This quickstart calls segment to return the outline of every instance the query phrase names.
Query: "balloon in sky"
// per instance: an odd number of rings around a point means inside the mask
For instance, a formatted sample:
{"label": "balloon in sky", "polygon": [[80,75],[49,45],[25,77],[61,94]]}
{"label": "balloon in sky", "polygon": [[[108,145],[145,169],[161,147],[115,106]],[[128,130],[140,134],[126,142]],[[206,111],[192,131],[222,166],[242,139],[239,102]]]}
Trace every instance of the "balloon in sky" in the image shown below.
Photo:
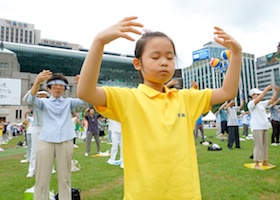
{"label": "balloon in sky", "polygon": [[210,61],[210,66],[216,68],[220,67],[220,63],[221,64],[219,59],[217,58],[212,58]]}
{"label": "balloon in sky", "polygon": [[220,57],[221,55],[221,58],[225,60],[229,60],[231,56],[231,51],[229,50],[224,50],[223,52],[222,50]]}

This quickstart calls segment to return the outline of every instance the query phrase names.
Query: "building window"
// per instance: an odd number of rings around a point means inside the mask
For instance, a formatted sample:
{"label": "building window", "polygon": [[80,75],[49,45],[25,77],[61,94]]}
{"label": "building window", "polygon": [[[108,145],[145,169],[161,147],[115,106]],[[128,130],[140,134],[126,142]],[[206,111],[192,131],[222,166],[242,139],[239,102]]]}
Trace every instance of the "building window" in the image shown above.
{"label": "building window", "polygon": [[22,117],[22,110],[16,110],[16,119],[21,119]]}
{"label": "building window", "polygon": [[0,62],[0,69],[7,69],[8,67],[8,63],[2,62]]}
{"label": "building window", "polygon": [[73,86],[69,86],[69,91],[71,94],[73,90]]}
{"label": "building window", "polygon": [[29,43],[32,44],[32,31],[29,31]]}

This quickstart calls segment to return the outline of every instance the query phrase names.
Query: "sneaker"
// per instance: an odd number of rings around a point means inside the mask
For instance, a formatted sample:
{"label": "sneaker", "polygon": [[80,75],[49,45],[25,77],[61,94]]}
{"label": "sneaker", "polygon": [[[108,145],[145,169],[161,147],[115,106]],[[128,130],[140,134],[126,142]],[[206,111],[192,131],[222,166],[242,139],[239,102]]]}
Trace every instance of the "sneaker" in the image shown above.
{"label": "sneaker", "polygon": [[89,156],[89,154],[87,153],[85,153],[85,156]]}
{"label": "sneaker", "polygon": [[55,174],[56,172],[57,171],[53,169],[52,172],[52,174]]}
{"label": "sneaker", "polygon": [[107,163],[111,165],[117,165],[115,161],[108,160]]}
{"label": "sneaker", "polygon": [[122,160],[116,160],[115,163],[117,165],[121,165],[122,164]]}
{"label": "sneaker", "polygon": [[277,143],[271,143],[271,146],[278,146]]}
{"label": "sneaker", "polygon": [[30,161],[26,160],[21,160],[20,163],[28,163]]}
{"label": "sneaker", "polygon": [[26,178],[31,178],[35,175],[33,173],[29,172],[26,176]]}
{"label": "sneaker", "polygon": [[72,145],[75,147],[73,148],[79,148],[76,144]]}

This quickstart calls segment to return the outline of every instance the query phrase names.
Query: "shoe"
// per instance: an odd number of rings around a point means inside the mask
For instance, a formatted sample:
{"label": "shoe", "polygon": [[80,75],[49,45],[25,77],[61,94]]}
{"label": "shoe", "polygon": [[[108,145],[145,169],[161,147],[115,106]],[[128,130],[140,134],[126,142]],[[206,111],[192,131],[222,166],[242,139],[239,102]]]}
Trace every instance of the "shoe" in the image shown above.
{"label": "shoe", "polygon": [[26,178],[31,178],[35,175],[33,173],[29,172],[26,176]]}
{"label": "shoe", "polygon": [[115,161],[108,160],[107,163],[111,165],[117,165]]}
{"label": "shoe", "polygon": [[30,161],[26,160],[21,160],[20,163],[28,163]]}
{"label": "shoe", "polygon": [[278,146],[277,143],[271,143],[271,146]]}
{"label": "shoe", "polygon": [[89,156],[89,154],[87,153],[85,153],[85,156]]}
{"label": "shoe", "polygon": [[239,146],[237,146],[235,147],[240,149],[242,147]]}
{"label": "shoe", "polygon": [[116,161],[115,162],[116,165],[121,165],[122,164],[122,160],[118,160]]}
{"label": "shoe", "polygon": [[78,147],[75,143],[74,146],[73,144],[74,148],[79,148],[79,145]]}
{"label": "shoe", "polygon": [[124,169],[122,168],[124,168],[124,164],[122,163],[120,166],[120,168]]}
{"label": "shoe", "polygon": [[57,171],[53,169],[52,172],[52,174],[55,174],[56,172]]}

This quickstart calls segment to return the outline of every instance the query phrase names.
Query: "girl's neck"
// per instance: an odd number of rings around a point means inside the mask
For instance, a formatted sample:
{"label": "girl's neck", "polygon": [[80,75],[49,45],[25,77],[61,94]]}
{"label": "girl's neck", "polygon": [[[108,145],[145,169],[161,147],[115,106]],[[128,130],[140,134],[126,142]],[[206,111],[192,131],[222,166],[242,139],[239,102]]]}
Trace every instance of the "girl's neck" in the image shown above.
{"label": "girl's neck", "polygon": [[151,82],[147,82],[143,81],[145,82],[142,84],[144,84],[162,93],[163,92],[165,92],[164,88],[164,84],[153,83]]}

